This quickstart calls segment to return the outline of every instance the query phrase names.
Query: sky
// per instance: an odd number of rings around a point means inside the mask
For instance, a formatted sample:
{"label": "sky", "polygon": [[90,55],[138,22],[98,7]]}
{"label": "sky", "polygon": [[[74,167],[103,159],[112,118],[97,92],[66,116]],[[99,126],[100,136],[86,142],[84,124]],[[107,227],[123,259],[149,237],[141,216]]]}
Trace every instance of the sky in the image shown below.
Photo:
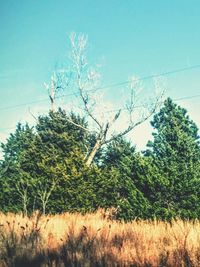
{"label": "sky", "polygon": [[[166,1],[156,0],[127,0],[123,1],[115,0],[76,0],[72,1],[66,0],[18,0],[0,0],[0,141],[4,142],[11,132],[13,132],[17,123],[22,122],[34,123],[34,117],[47,113],[50,106],[48,101],[42,101],[48,97],[43,82],[49,83],[52,73],[55,69],[56,65],[66,63],[69,52],[68,37],[71,32],[82,33],[88,35],[88,58],[91,64],[98,63],[101,67],[102,86],[108,86],[104,89],[109,97],[109,101],[116,104],[122,91],[126,95],[126,87],[108,87],[112,84],[126,81],[132,76],[142,77],[194,66],[200,64],[200,0],[170,0]],[[164,76],[162,82],[165,89],[165,95],[177,99],[200,94],[200,68],[193,69]],[[144,149],[153,129],[148,121],[132,132],[129,136],[139,151]],[[177,101],[177,103],[187,109],[191,118],[200,128],[200,96]],[[152,81],[147,80],[143,82],[145,90],[152,90]]]}

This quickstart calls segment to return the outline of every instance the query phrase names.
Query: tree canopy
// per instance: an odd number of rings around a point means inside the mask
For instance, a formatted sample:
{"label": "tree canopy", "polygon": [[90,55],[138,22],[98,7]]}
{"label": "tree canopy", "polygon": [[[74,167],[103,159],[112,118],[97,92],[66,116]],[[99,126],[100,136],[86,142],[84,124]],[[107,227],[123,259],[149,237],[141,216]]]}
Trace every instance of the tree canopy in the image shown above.
{"label": "tree canopy", "polygon": [[154,129],[152,141],[148,142],[146,151],[136,152],[134,145],[122,136],[115,139],[97,153],[92,165],[88,166],[85,160],[92,149],[95,142],[95,137],[91,132],[87,131],[88,123],[85,118],[75,113],[67,114],[64,110],[50,111],[47,115],[39,116],[35,127],[18,124],[15,131],[2,146],[4,156],[0,166],[0,184],[1,188],[0,199],[1,211],[22,211],[26,214],[38,209],[45,213],[58,213],[66,211],[77,211],[84,212],[93,211],[99,208],[115,208],[117,212],[117,218],[127,220],[138,218],[155,218],[167,220],[177,217],[192,219],[200,217],[200,150],[198,130],[197,126],[189,117],[186,110],[176,104],[168,97],[159,112],[155,114],[151,124]]}
{"label": "tree canopy", "polygon": [[156,212],[163,213],[161,212],[168,213],[169,216],[178,216],[191,218],[199,216],[200,184],[200,153],[198,129],[196,125],[189,117],[186,110],[177,105],[169,97],[165,102],[159,113],[155,115],[151,124],[154,128],[156,132],[153,133],[153,141],[149,141],[147,145],[148,149],[145,153],[145,157],[149,157],[155,170],[154,180],[153,183],[157,183],[158,189],[157,194],[154,192],[153,200],[159,208]]}

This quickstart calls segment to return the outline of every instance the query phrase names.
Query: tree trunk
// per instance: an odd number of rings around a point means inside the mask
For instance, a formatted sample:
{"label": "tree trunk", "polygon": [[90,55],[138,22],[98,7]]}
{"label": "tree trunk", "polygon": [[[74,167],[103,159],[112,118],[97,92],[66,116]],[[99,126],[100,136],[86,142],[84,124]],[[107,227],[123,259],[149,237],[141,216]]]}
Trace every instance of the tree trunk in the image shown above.
{"label": "tree trunk", "polygon": [[101,145],[102,145],[101,140],[97,139],[97,140],[93,148],[88,157],[86,161],[86,164],[89,168],[91,164],[92,163],[95,156],[99,149],[100,149]]}
{"label": "tree trunk", "polygon": [[51,109],[53,113],[55,110],[55,84],[53,79],[53,75],[51,78],[51,91],[49,92],[49,96],[51,103]]}
{"label": "tree trunk", "polygon": [[51,104],[51,111],[54,112],[55,110],[55,105],[54,98],[51,96],[49,96]]}
{"label": "tree trunk", "polygon": [[45,200],[42,206],[43,206],[43,215],[47,214],[46,213],[46,203]]}
{"label": "tree trunk", "polygon": [[28,200],[27,193],[25,190],[24,195],[22,198],[23,202],[23,212],[24,216],[27,216],[28,213],[27,208]]}

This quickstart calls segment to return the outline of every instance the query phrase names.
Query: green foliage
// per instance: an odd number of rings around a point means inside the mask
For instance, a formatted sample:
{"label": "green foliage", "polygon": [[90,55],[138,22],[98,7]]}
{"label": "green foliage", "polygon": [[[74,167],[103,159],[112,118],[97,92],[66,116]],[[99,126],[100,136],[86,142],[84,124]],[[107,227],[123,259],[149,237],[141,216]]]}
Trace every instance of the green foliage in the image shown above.
{"label": "green foliage", "polygon": [[22,210],[23,208],[20,201],[21,195],[17,189],[24,186],[25,190],[29,190],[30,184],[30,179],[27,183],[27,177],[26,172],[24,172],[22,167],[23,161],[25,155],[25,151],[29,149],[33,140],[34,140],[34,136],[33,129],[26,124],[25,127],[18,123],[15,133],[10,135],[8,139],[6,144],[2,144],[2,148],[4,156],[4,160],[1,163],[1,172],[0,183],[2,188],[1,199],[1,209],[5,211],[13,211]]}
{"label": "green foliage", "polygon": [[165,102],[163,107],[158,114],[155,115],[151,125],[157,130],[153,134],[154,140],[146,145],[150,148],[145,153],[148,160],[146,175],[147,179],[151,184],[147,183],[153,205],[155,217],[170,218],[176,216],[187,218],[193,218],[200,217],[200,189],[200,154],[198,129],[194,122],[189,119],[186,110],[176,105],[169,97]]}
{"label": "green foliage", "polygon": [[[39,117],[35,132],[26,125],[26,127],[18,126],[15,134],[12,134],[5,145],[2,145],[4,153],[4,160],[2,164],[3,173],[2,178],[4,190],[9,190],[5,200],[5,208],[2,204],[2,210],[23,210],[23,202],[20,201],[22,193],[28,195],[27,208],[30,211],[37,208],[43,210],[44,202],[47,201],[47,212],[59,212],[67,210],[84,210],[83,200],[87,201],[87,198],[77,193],[83,189],[84,194],[91,198],[90,189],[86,190],[90,184],[88,182],[89,176],[85,167],[84,161],[85,147],[88,143],[86,134],[84,130],[76,126],[70,122],[72,120],[76,123],[81,125],[87,127],[86,123],[79,117],[72,114],[68,118],[64,111],[60,110],[57,112],[50,112],[48,116]],[[12,202],[8,205],[6,204],[8,199]],[[51,193],[48,197],[49,192]]]}
{"label": "green foliage", "polygon": [[155,218],[169,220],[174,217],[189,218],[200,218],[200,153],[198,129],[194,122],[190,120],[186,110],[176,105],[171,99],[167,99],[159,113],[155,115],[151,123],[154,129],[153,140],[148,142],[148,149],[142,154],[135,151],[135,147],[123,138],[115,140],[98,152],[92,166],[87,167],[85,161],[94,144],[95,136],[86,130],[88,126],[85,119],[73,113],[67,115],[61,108],[56,112],[51,112],[47,115],[39,117],[36,125],[33,129],[27,125],[18,124],[15,132],[11,134],[2,148],[4,157],[0,164],[0,208],[4,211],[22,211],[26,213],[38,209],[45,213],[55,213],[67,211],[78,211],[83,213],[95,210],[99,207],[106,208],[114,207],[118,211],[117,218],[127,220],[138,218]]}
{"label": "green foliage", "polygon": [[[149,204],[148,200],[140,190],[136,187],[135,182],[132,178],[132,166],[137,158],[137,154],[135,151],[135,147],[132,146],[130,142],[127,142],[124,138],[120,138],[112,142],[108,147],[105,155],[103,164],[104,168],[103,170],[104,176],[110,176],[105,181],[105,185],[99,187],[102,189],[104,196],[101,196],[100,199],[106,199],[105,203],[109,206],[115,206],[118,210],[118,218],[128,220],[136,218],[146,218],[148,214]],[[111,183],[108,187],[108,181]],[[110,195],[110,202],[108,200]],[[108,188],[111,189],[107,192]],[[103,179],[100,180],[103,181]]]}

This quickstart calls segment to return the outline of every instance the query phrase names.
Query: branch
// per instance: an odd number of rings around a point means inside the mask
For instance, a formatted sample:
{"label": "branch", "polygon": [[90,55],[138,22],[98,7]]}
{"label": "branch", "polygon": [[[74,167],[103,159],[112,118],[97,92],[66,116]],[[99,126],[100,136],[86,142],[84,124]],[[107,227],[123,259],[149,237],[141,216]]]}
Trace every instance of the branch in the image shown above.
{"label": "branch", "polygon": [[49,198],[57,183],[57,181],[55,180],[53,180],[52,184],[48,192],[47,190],[47,186],[45,189],[41,189],[41,191],[38,191],[38,195],[41,201],[45,203],[45,204],[47,203]]}
{"label": "branch", "polygon": [[[88,84],[90,85],[93,79],[93,75],[89,75],[88,71],[86,58],[85,54],[87,43],[87,38],[83,35],[79,35],[77,38],[75,34],[73,34],[70,36],[72,51],[71,56],[72,54],[72,61],[75,69],[76,81],[81,100],[82,100],[84,106],[84,110],[87,114],[98,126],[101,131],[103,127],[101,124],[94,116],[90,110],[88,106],[89,98],[87,92],[86,93],[85,88]],[[83,82],[85,81],[83,80],[86,75],[87,79],[87,82]],[[85,93],[86,95],[83,94]]]}
{"label": "branch", "polygon": [[71,120],[67,118],[66,119],[67,121],[80,128],[86,131],[91,132],[93,132],[83,126],[79,124],[78,124]]}
{"label": "branch", "polygon": [[128,127],[128,128],[116,135],[114,135],[109,139],[104,142],[104,144],[107,144],[114,140],[116,140],[116,139],[121,137],[127,134],[132,131],[135,127],[139,125],[150,118],[155,112],[160,105],[161,104],[160,100],[162,97],[164,93],[163,91],[161,95],[157,97],[154,105],[153,106],[152,110],[150,110],[149,114],[146,116],[142,118],[142,119],[135,123],[132,122]]}
{"label": "branch", "polygon": [[28,110],[30,114],[35,120],[35,121],[39,121],[38,120],[31,111],[31,110],[29,106]]}
{"label": "branch", "polygon": [[129,127],[127,129],[116,135],[114,135],[109,139],[104,142],[104,144],[107,144],[114,140],[115,140],[125,135],[134,129],[134,128],[142,123],[148,119],[151,115],[148,115],[150,116],[144,118],[137,122],[131,125],[129,125]]}
{"label": "branch", "polygon": [[98,125],[99,129],[102,129],[102,126],[99,122],[93,115],[90,111],[88,107],[88,95],[86,98],[83,94],[83,92],[81,87],[79,85],[79,89],[80,95],[84,105],[84,109],[90,118]]}
{"label": "branch", "polygon": [[85,143],[84,146],[86,149],[86,153],[84,157],[84,160],[86,160],[89,154],[89,150],[87,145]]}
{"label": "branch", "polygon": [[109,123],[108,124],[108,129],[114,124],[116,120],[120,117],[121,113],[121,108],[115,115],[111,122]]}

